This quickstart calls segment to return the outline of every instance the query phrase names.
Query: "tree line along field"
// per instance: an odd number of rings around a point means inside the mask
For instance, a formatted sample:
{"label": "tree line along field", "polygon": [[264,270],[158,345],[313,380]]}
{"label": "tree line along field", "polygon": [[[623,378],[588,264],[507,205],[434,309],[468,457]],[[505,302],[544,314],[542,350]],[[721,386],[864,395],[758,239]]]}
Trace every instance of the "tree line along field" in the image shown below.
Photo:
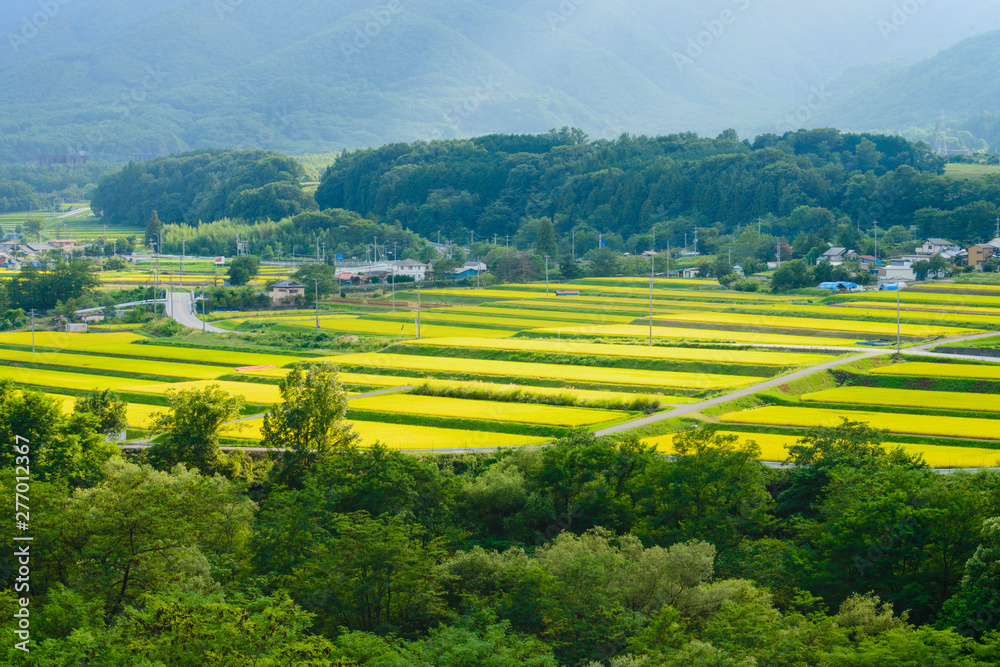
{"label": "tree line along field", "polygon": [[[374,296],[341,312],[336,300],[322,304],[321,332],[361,341],[384,341],[380,350],[321,356],[310,352],[271,353],[218,348],[205,339],[150,339],[134,333],[84,334],[36,333],[33,354],[29,332],[0,334],[0,375],[27,387],[71,397],[95,388],[110,388],[127,398],[136,419],[129,437],[148,438],[149,415],[165,411],[170,391],[214,385],[245,398],[248,421],[228,426],[223,434],[231,446],[253,446],[260,437],[261,415],[280,400],[277,385],[293,365],[329,361],[338,366],[350,399],[348,418],[368,446],[378,441],[403,449],[461,449],[538,445],[580,428],[594,431],[754,385],[768,379],[896,341],[895,311],[848,306],[882,302],[877,292],[833,297],[743,294],[724,291],[706,280],[655,280],[650,324],[650,291],[636,286],[636,279],[582,279],[559,289],[578,289],[581,295],[559,296],[541,284],[514,284],[495,289],[422,290],[418,340],[415,291],[399,289],[394,313],[388,296]],[[989,402],[1000,395],[1000,366],[905,355],[907,348],[938,340],[997,331],[1000,317],[987,314],[1000,298],[968,294],[957,288],[909,293],[901,311],[903,358],[848,366],[811,377],[824,385],[768,391],[705,411],[705,419],[769,443],[761,456],[781,461],[782,444],[809,426],[834,424],[843,417],[865,421],[905,440],[907,451],[923,452],[932,465],[957,466],[999,446]],[[316,314],[302,310],[285,314],[264,311],[208,316],[214,325],[237,331],[315,332]],[[980,311],[933,313],[919,308],[943,297],[961,305],[968,296]],[[659,442],[688,421],[669,419],[638,433]],[[949,454],[968,449],[966,458]]]}

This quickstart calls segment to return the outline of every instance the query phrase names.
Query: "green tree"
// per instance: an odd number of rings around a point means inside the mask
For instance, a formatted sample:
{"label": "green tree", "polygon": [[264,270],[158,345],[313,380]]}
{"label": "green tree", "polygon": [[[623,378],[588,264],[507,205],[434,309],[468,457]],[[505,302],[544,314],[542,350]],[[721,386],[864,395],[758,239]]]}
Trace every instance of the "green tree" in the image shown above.
{"label": "green tree", "polygon": [[230,261],[228,277],[231,286],[242,286],[247,284],[259,274],[260,265],[257,257],[248,256],[234,258]]}
{"label": "green tree", "polygon": [[147,246],[154,242],[157,244],[157,252],[162,254],[164,249],[159,247],[160,237],[164,229],[164,225],[161,221],[156,210],[154,209],[146,222],[145,233],[145,241]]}
{"label": "green tree", "polygon": [[318,282],[319,296],[324,296],[335,293],[337,289],[336,268],[327,264],[309,263],[301,266],[292,277],[296,280],[306,285],[306,297],[314,297]]}
{"label": "green tree", "polygon": [[318,614],[317,625],[320,630],[332,635],[342,628],[382,633],[395,632],[408,634],[424,631],[444,618],[445,609],[442,584],[433,569],[446,554],[438,539],[428,539],[419,526],[407,525],[398,519],[374,519],[364,512],[333,517],[334,536],[329,540],[312,544],[292,577],[284,580],[296,601],[307,610]]}
{"label": "green tree", "polygon": [[94,389],[91,393],[77,398],[75,402],[74,411],[93,414],[99,420],[99,431],[106,436],[112,437],[123,436],[128,425],[126,412],[127,404],[120,396],[109,389],[102,390]]}
{"label": "green tree", "polygon": [[784,263],[774,272],[771,283],[773,291],[780,292],[795,289],[813,286],[814,282],[814,277],[810,268],[803,260],[793,260]]}
{"label": "green tree", "polygon": [[659,459],[647,468],[639,492],[644,517],[636,533],[648,543],[666,545],[691,539],[707,540],[721,553],[738,546],[746,537],[760,534],[772,521],[769,512],[773,503],[765,487],[766,479],[764,468],[759,461],[760,449],[752,440],[741,444],[738,436],[719,434],[710,429],[684,431],[674,437],[673,447],[676,460]]}
{"label": "green tree", "polygon": [[265,446],[283,450],[281,462],[274,470],[275,477],[285,484],[295,486],[301,485],[302,476],[314,470],[317,461],[338,451],[353,446],[359,437],[344,420],[348,409],[347,395],[338,379],[338,368],[328,362],[311,365],[305,372],[298,363],[279,385],[282,402],[274,407],[264,418],[261,434]]}
{"label": "green tree", "polygon": [[41,234],[44,224],[43,220],[36,218],[29,218],[24,222],[23,227],[24,233],[28,236],[34,236],[36,241],[41,242]]}
{"label": "green tree", "polygon": [[986,520],[982,525],[980,542],[974,553],[965,564],[964,576],[956,593],[944,605],[940,624],[944,627],[954,627],[961,633],[979,636],[997,629],[1000,625],[1000,613],[996,610],[1000,602],[1000,518],[994,517]]}
{"label": "green tree", "polygon": [[599,277],[608,277],[618,275],[621,271],[620,254],[608,248],[602,248],[587,253],[587,258],[591,263],[589,267],[589,272],[592,276]]}
{"label": "green tree", "polygon": [[[86,485],[98,478],[105,463],[120,454],[117,446],[108,442],[98,430],[99,420],[92,415],[81,413],[65,416],[56,400],[40,392],[22,390],[16,387],[10,379],[0,379],[0,438],[5,438],[12,446],[0,452],[0,469],[13,469],[15,465],[27,465],[37,480],[61,480],[78,485]],[[15,436],[27,439],[23,452],[14,450]]]}
{"label": "green tree", "polygon": [[103,267],[105,271],[120,271],[128,268],[127,262],[119,257],[109,257],[103,261]]}
{"label": "green tree", "polygon": [[88,617],[79,612],[89,609],[88,603],[68,589],[64,594],[49,601],[43,610],[44,622],[61,611],[75,620],[62,633],[45,632],[45,639],[32,650],[33,664],[45,667],[60,665],[87,664],[96,667],[111,667],[134,664],[138,655],[149,665],[190,665],[209,662],[219,665],[253,664],[262,667],[276,667],[293,664],[308,667],[329,667],[335,651],[327,640],[308,633],[311,617],[284,595],[229,601],[221,593],[171,592],[144,594],[135,607],[128,607],[111,623],[105,623],[100,608]]}
{"label": "green tree", "polygon": [[558,250],[554,226],[550,218],[546,217],[540,219],[534,246],[534,253],[541,256],[549,256],[552,261],[558,256]]}
{"label": "green tree", "polygon": [[148,451],[150,460],[157,468],[167,470],[180,463],[196,468],[206,475],[223,470],[222,452],[219,448],[219,431],[222,425],[235,419],[240,415],[244,404],[243,397],[229,394],[216,383],[201,389],[171,390],[166,393],[171,407],[168,412],[157,416],[154,422],[154,428],[165,431]]}

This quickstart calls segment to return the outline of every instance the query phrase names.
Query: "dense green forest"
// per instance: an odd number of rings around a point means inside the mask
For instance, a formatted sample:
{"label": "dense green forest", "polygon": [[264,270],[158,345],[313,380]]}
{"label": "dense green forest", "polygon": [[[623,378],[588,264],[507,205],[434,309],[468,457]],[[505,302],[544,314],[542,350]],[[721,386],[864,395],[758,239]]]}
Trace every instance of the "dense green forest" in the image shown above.
{"label": "dense green forest", "polygon": [[59,165],[53,166],[16,165],[0,166],[0,213],[13,212],[51,210],[62,203],[79,202],[90,198],[98,180],[113,169],[112,165],[98,164],[89,164],[78,166]]}
{"label": "dense green forest", "polygon": [[[995,472],[937,475],[918,460],[879,445],[884,434],[854,423],[810,431],[791,451],[791,468],[777,470],[757,462],[758,447],[702,428],[678,437],[676,459],[665,459],[632,438],[597,438],[580,431],[550,447],[451,456],[414,456],[380,446],[362,451],[345,417],[348,403],[330,364],[292,372],[281,386],[282,399],[261,430],[267,447],[283,448],[262,459],[220,452],[218,428],[243,410],[242,400],[214,387],[171,392],[170,410],[157,421],[166,434],[149,450],[125,460],[102,436],[122,428],[124,402],[104,391],[81,397],[69,416],[53,398],[0,382],[0,438],[26,437],[31,445],[0,452],[0,505],[14,517],[14,465],[31,467],[30,590],[19,588],[12,531],[4,531],[2,613],[5,665],[168,665],[207,664],[330,665],[334,659],[361,666],[510,666],[951,665],[994,664],[1000,656],[997,605],[1000,486]],[[31,655],[15,649],[17,597],[30,596]]]}
{"label": "dense green forest", "polygon": [[92,209],[110,224],[144,225],[155,210],[161,222],[197,224],[233,216],[253,222],[265,219],[279,220],[315,207],[312,197],[303,191],[299,183],[305,171],[294,159],[271,152],[255,150],[238,151],[202,150],[139,163],[133,162],[120,171],[102,179],[93,196]]}
{"label": "dense green forest", "polygon": [[[697,227],[702,251],[710,253],[734,243],[742,230],[753,227],[790,240],[809,235],[857,248],[860,236],[873,237],[876,220],[883,231],[898,227],[909,237],[910,225],[917,225],[917,233],[978,242],[992,237],[1000,191],[1000,179],[958,180],[943,176],[943,163],[926,144],[911,143],[897,136],[852,134],[824,129],[757,136],[751,145],[729,130],[715,139],[688,134],[589,141],[578,131],[563,130],[539,136],[487,136],[465,141],[400,144],[344,153],[327,171],[315,197],[322,208],[345,208],[391,221],[429,237],[441,230],[449,238],[467,240],[471,231],[481,238],[516,236],[529,221],[549,217],[555,224],[560,252],[567,254],[575,237],[577,256],[597,247],[599,233],[610,247],[630,252],[650,249],[655,227],[657,248],[693,246]],[[773,259],[773,238],[768,257]]]}
{"label": "dense green forest", "polygon": [[885,135],[858,135],[827,129],[760,135],[751,143],[730,130],[713,139],[694,134],[591,140],[581,130],[565,128],[538,135],[490,135],[468,140],[420,142],[343,153],[328,167],[314,197],[298,184],[303,170],[293,159],[263,151],[201,151],[134,164],[103,179],[94,196],[94,207],[110,223],[147,224],[154,210],[165,227],[165,251],[179,253],[183,239],[190,254],[234,254],[237,232],[264,258],[313,255],[326,244],[328,256],[364,257],[368,243],[395,243],[399,257],[422,257],[426,238],[454,241],[481,258],[492,252],[491,267],[499,261],[498,248],[533,251],[542,229],[553,228],[554,239],[540,255],[605,261],[600,243],[609,251],[639,253],[647,249],[696,250],[709,255],[731,250],[734,263],[773,261],[779,243],[789,251],[781,257],[814,259],[832,243],[870,254],[884,255],[910,250],[921,237],[940,236],[962,243],[982,242],[994,236],[1000,178],[962,179],[944,175],[944,162],[925,144]]}

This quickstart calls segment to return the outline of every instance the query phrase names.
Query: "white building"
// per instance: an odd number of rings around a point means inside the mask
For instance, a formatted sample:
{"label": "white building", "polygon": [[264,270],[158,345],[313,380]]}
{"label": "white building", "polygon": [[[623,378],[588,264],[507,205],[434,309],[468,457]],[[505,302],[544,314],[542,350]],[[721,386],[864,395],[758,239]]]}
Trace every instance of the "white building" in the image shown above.
{"label": "white building", "polygon": [[961,249],[958,245],[941,238],[928,238],[920,247],[916,249],[916,253],[922,255],[928,255],[933,256],[948,251],[957,251]]}
{"label": "white building", "polygon": [[407,259],[391,263],[394,268],[394,275],[411,277],[416,281],[420,281],[424,280],[429,269],[428,265],[413,259]]}

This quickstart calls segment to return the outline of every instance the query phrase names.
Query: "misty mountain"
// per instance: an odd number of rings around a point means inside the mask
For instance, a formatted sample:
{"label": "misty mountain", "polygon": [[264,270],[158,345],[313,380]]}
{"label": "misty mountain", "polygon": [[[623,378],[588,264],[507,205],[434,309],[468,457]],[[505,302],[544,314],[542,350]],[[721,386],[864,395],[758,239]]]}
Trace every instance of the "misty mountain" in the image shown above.
{"label": "misty mountain", "polygon": [[970,142],[968,137],[961,136],[961,130],[972,131],[976,136],[985,139],[992,151],[1000,151],[1000,133],[977,122],[992,117],[1000,119],[1000,80],[996,77],[1000,69],[1000,31],[966,39],[958,44],[916,64],[880,73],[847,95],[831,101],[828,107],[817,113],[810,124],[815,127],[834,122],[845,128],[873,128],[913,135],[925,130],[927,136],[918,138],[934,139],[933,134],[925,129],[937,127],[943,110],[952,148],[963,144],[975,149],[987,147],[981,142]]}
{"label": "misty mountain", "polygon": [[766,4],[751,0],[712,0],[698,4],[673,0],[385,0],[295,1],[241,0],[7,0],[0,13],[0,159],[19,162],[43,154],[84,150],[95,157],[116,160],[209,147],[265,148],[300,153],[377,145],[394,141],[462,137],[493,132],[540,132],[560,126],[578,126],[595,138],[692,130],[712,135],[733,126],[744,136],[793,129],[821,117],[837,118],[827,106],[826,85],[856,68],[888,60],[911,64],[986,28],[1000,28],[997,0],[971,0],[960,7],[914,1],[910,15],[888,0]]}

